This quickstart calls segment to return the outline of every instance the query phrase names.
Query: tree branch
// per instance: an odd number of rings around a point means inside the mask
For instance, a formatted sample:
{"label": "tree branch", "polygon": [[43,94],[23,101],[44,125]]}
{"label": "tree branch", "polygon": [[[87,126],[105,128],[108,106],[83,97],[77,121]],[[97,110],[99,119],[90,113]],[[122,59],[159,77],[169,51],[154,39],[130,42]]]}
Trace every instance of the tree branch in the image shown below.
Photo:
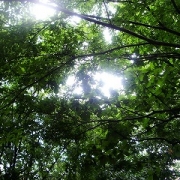
{"label": "tree branch", "polygon": [[90,22],[106,27],[111,29],[120,31],[130,35],[131,36],[138,38],[147,42],[155,46],[164,46],[180,48],[180,44],[169,43],[158,41],[156,41],[147,37],[141,35],[127,29],[122,27],[119,27],[115,25],[99,21],[88,17],[88,16],[73,12],[74,11],[70,11],[61,7],[57,7],[43,3],[39,2],[41,3],[38,3],[46,7],[47,7],[47,6],[57,10],[58,11],[60,11],[70,16],[76,16],[89,22]]}
{"label": "tree branch", "polygon": [[0,106],[0,110],[1,110],[7,107],[13,103],[15,102],[13,101],[17,100],[15,99],[19,97],[21,93],[25,91],[27,89],[31,87],[37,83],[41,81],[45,78],[49,76],[54,72],[58,70],[63,67],[63,66],[67,64],[73,60],[75,59],[75,57],[71,57],[68,61],[63,64],[62,64],[59,66],[53,68],[44,75],[35,81],[26,86],[19,90],[18,94],[17,94],[11,99],[9,103],[6,104],[1,107]]}
{"label": "tree branch", "polygon": [[103,5],[104,4],[107,15],[108,19],[110,24],[112,24],[109,14],[108,9],[105,2],[104,1],[104,0],[103,1]]}
{"label": "tree branch", "polygon": [[142,141],[164,141],[172,145],[174,145],[180,142],[176,140],[175,141],[166,139],[167,138],[159,137],[153,137],[151,138],[145,138],[134,140],[139,142]]}
{"label": "tree branch", "polygon": [[171,1],[173,5],[173,6],[178,14],[180,14],[180,10],[175,2],[175,0],[171,0]]}
{"label": "tree branch", "polygon": [[130,21],[123,21],[121,22],[126,22],[134,24],[134,25],[138,25],[150,28],[162,30],[173,34],[179,36],[180,36],[180,33],[171,29],[168,28],[163,25],[164,26],[153,26],[146,24],[138,22]]}
{"label": "tree branch", "polygon": [[[154,40],[139,34],[125,28],[116,26],[116,25],[111,24],[103,22],[93,19],[89,18],[88,16],[77,13],[74,12],[58,6],[58,7],[48,4],[41,2],[40,2],[37,0],[26,0],[29,2],[37,3],[46,7],[48,7],[54,9],[58,11],[60,11],[70,16],[76,16],[89,22],[91,22],[108,28],[119,31],[123,32],[130,35],[131,36],[138,38],[147,42],[155,46],[164,46],[171,47],[180,48],[180,44],[176,44],[172,43],[158,41]],[[15,0],[18,2],[25,2],[25,0]],[[9,2],[13,2],[13,0],[8,0]]]}

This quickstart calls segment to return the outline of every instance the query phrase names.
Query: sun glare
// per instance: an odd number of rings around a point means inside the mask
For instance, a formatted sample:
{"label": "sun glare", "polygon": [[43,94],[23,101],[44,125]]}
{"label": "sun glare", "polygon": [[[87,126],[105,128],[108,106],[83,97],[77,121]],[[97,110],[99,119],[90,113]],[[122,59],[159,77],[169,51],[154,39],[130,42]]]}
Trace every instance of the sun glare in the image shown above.
{"label": "sun glare", "polygon": [[45,5],[39,4],[33,4],[30,10],[31,10],[31,14],[34,15],[37,20],[43,20],[47,19],[55,14],[55,10],[51,7],[48,7],[48,5],[54,6],[56,5],[49,2],[51,1],[43,0],[44,1],[39,1],[41,2]]}
{"label": "sun glare", "polygon": [[102,82],[102,86],[100,87],[99,88],[103,94],[104,95],[108,97],[112,96],[111,95],[111,90],[119,90],[123,89],[122,80],[122,78],[109,73],[103,72],[101,73],[96,73],[94,77],[95,81],[97,81],[97,83],[98,83]]}
{"label": "sun glare", "polygon": [[[96,84],[95,87],[96,88],[100,90],[104,96],[109,97],[111,96],[111,90],[122,90],[123,88],[122,82],[122,78],[109,73],[103,72],[101,73],[99,72],[95,74],[93,78]],[[81,94],[83,93],[83,89],[79,83],[79,85],[75,85],[77,84],[75,76],[71,75],[73,76],[69,76],[66,82],[66,86],[72,88],[73,88],[73,94]]]}
{"label": "sun glare", "polygon": [[[69,87],[73,87],[74,86],[76,82],[75,76],[69,76],[66,82],[66,85]],[[73,91],[73,94],[82,94],[83,92],[83,90],[81,86],[80,85],[76,85],[77,86],[73,89],[72,93]]]}
{"label": "sun glare", "polygon": [[111,36],[110,31],[108,28],[105,28],[103,32],[105,41],[109,43],[110,43],[112,42],[111,37],[112,39],[112,34]]}

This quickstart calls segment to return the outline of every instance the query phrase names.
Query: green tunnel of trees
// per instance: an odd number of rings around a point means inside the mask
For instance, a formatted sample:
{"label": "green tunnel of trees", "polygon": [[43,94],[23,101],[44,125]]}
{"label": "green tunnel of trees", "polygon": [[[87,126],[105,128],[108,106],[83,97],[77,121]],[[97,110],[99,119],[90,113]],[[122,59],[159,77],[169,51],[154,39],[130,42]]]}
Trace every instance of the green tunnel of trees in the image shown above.
{"label": "green tunnel of trees", "polygon": [[[125,1],[117,0],[56,0],[50,1],[57,5],[47,4],[43,6],[51,6],[55,11],[54,15],[44,20],[37,20],[30,12],[31,6],[43,2],[19,0],[0,1],[0,180],[29,180],[33,179],[46,180],[151,180],[172,180],[180,178],[180,47],[180,0],[129,0]],[[111,90],[109,98],[100,91],[101,83],[97,86],[93,77],[96,72],[106,72],[122,78],[122,89]],[[66,81],[71,74],[77,80],[71,87],[67,86]],[[78,85],[82,87],[83,93],[74,95],[73,90]],[[111,41],[106,41],[104,30],[108,30]],[[74,24],[70,22],[73,16],[77,16],[80,20]]]}

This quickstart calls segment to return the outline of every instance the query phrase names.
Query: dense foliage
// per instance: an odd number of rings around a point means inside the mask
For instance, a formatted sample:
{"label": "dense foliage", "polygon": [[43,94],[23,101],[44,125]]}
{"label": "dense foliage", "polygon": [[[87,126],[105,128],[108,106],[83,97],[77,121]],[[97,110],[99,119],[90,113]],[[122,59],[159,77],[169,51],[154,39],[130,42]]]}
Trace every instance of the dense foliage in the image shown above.
{"label": "dense foliage", "polygon": [[[0,66],[0,174],[0,178],[6,180],[51,179],[76,180],[90,180],[111,179],[117,180],[176,179],[180,176],[178,164],[180,157],[180,52],[180,0],[130,0],[126,1],[116,0],[97,0],[82,1],[58,0],[52,1],[57,6],[51,5],[56,11],[55,15],[45,20],[36,20],[28,9],[37,1],[9,0],[0,2]],[[96,72],[107,72],[123,78],[123,88],[118,90],[112,90],[109,97],[105,96],[100,89],[103,85],[93,78]],[[69,75],[74,75],[76,82],[71,86],[66,86],[66,81]],[[72,90],[80,85],[84,91],[80,94],[75,94]],[[108,30],[111,36],[111,41],[107,41],[104,32]],[[73,22],[74,14],[82,20]]]}

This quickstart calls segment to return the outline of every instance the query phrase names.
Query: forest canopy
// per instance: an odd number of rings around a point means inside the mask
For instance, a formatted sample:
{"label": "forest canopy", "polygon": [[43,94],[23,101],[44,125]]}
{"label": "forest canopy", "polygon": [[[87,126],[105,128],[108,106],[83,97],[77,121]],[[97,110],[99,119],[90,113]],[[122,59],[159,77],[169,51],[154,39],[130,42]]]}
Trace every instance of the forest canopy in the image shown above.
{"label": "forest canopy", "polygon": [[[73,0],[53,0],[46,2],[35,0],[0,0],[0,7],[0,128],[0,180],[29,180],[33,179],[46,180],[60,179],[65,180],[131,180],[176,179],[180,178],[180,51],[180,0],[129,0],[125,1],[117,0]],[[53,15],[43,19],[36,19],[31,10],[34,5],[40,5],[54,10]],[[111,88],[108,96],[103,93],[105,80],[113,83],[111,76],[112,75],[119,88]],[[71,85],[66,84],[69,77],[74,77]],[[76,88],[81,88],[81,93],[74,93]],[[98,74],[102,77],[99,81],[94,77]],[[108,76],[101,76],[104,72]]]}

